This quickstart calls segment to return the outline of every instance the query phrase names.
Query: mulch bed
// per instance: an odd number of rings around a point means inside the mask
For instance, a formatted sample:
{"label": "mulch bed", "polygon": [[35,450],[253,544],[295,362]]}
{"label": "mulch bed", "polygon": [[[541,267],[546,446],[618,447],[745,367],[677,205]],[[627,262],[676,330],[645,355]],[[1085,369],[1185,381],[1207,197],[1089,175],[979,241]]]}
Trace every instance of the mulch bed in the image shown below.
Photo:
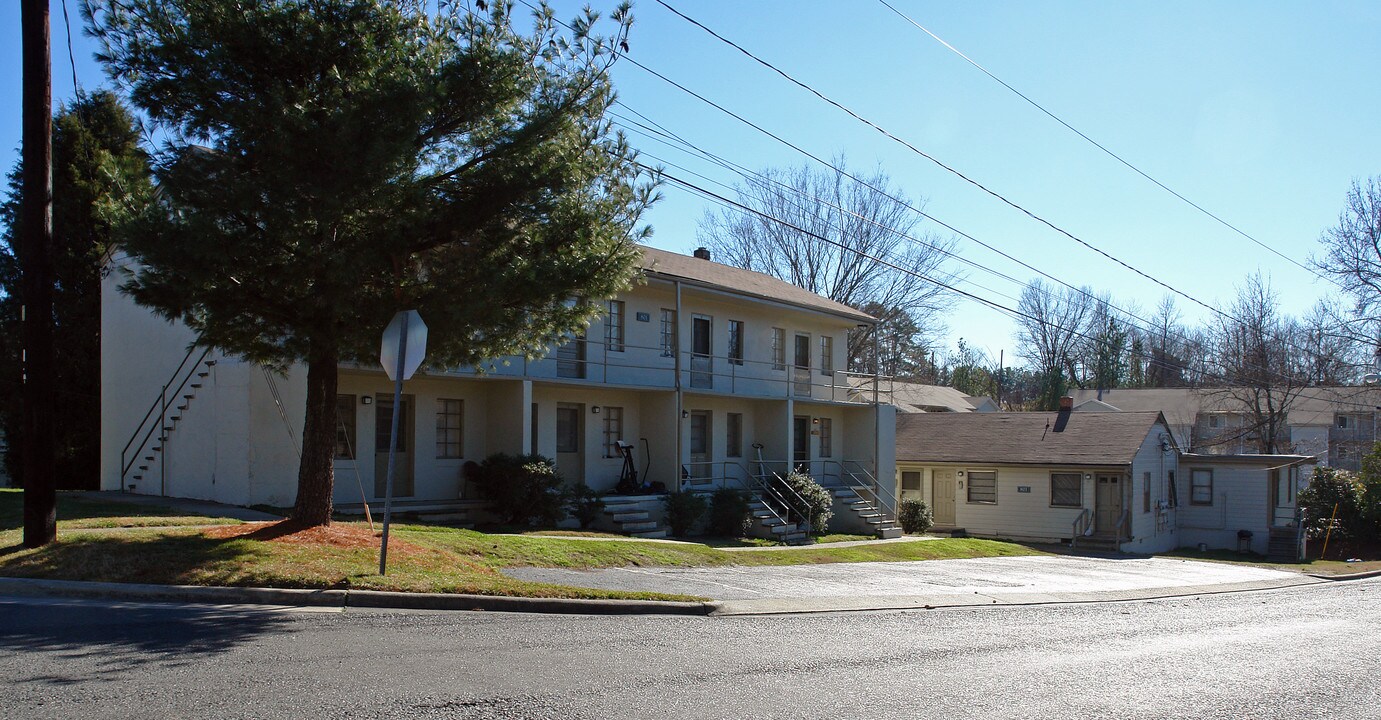
{"label": "mulch bed", "polygon": [[[288,519],[274,522],[250,522],[239,525],[211,527],[204,530],[206,536],[218,539],[242,538],[268,542],[276,542],[299,545],[330,546],[349,549],[368,548],[378,548],[380,540],[377,534],[364,527],[337,524],[307,527]],[[390,552],[419,553],[428,552],[423,548],[390,537]]]}

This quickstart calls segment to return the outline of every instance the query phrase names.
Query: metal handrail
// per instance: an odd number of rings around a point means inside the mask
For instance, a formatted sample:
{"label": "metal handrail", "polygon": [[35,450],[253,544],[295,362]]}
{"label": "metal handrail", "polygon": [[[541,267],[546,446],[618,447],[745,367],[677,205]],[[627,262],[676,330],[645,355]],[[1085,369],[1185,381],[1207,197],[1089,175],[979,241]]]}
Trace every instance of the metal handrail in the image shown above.
{"label": "metal handrail", "polygon": [[[155,430],[162,428],[167,419],[167,404],[170,388],[175,380],[186,371],[181,381],[171,393],[174,397],[180,394],[210,352],[211,347],[203,347],[200,355],[188,367],[188,362],[199,347],[194,343],[172,374],[169,381],[162,386],[159,396],[155,398],[149,409],[136,427],[121,453],[121,490],[125,491],[126,477],[130,469],[134,467]],[[149,424],[150,419],[154,416],[154,411],[161,409],[157,417],[157,422]],[[127,463],[126,458],[132,446],[136,450]]]}
{"label": "metal handrail", "polygon": [[[741,381],[766,384],[782,397],[821,399],[869,405],[872,401],[872,374],[835,369],[829,376],[820,376],[818,367],[807,368],[809,393],[796,393],[795,365],[789,362],[779,369],[773,361],[730,357],[725,353],[708,355],[684,349],[679,351],[686,360],[681,369],[687,388],[691,388],[690,375],[710,378],[710,388],[696,388],[713,390],[720,380],[728,381],[728,387],[719,387],[734,393]],[[656,354],[657,359],[672,360],[671,356],[660,355],[661,345],[646,346],[623,342],[617,344],[623,352],[606,350],[603,339],[570,340],[585,344],[584,358],[559,358],[554,347],[545,357],[534,359],[533,363],[567,364],[580,367],[579,376],[563,378],[596,382],[608,382],[611,369],[661,371],[674,380],[676,371],[674,367],[660,367],[648,362],[620,362],[616,356],[627,357],[641,351]],[[888,403],[894,391],[895,378],[879,376],[878,403]],[[487,374],[484,368],[490,364],[481,363],[477,366],[447,368],[440,371],[466,374]],[[692,369],[692,358],[711,359],[711,369]],[[521,372],[525,377],[529,372],[529,362],[524,358]],[[828,397],[817,397],[815,392],[825,390]],[[507,366],[509,357],[494,360]],[[858,384],[850,382],[850,378],[858,378]]]}
{"label": "metal handrail", "polygon": [[[858,492],[861,488],[869,494],[880,510],[888,514],[892,521],[896,521],[898,517],[897,507],[892,497],[881,492],[880,485],[876,478],[861,461],[853,460],[821,460],[825,466],[836,465],[839,469],[839,477],[842,481],[846,478],[853,482],[845,482],[845,486],[857,493],[864,499],[868,501],[868,497]],[[858,480],[858,473],[867,478],[866,482]],[[850,465],[855,466],[853,470],[849,469]]]}
{"label": "metal handrail", "polygon": [[1092,524],[1092,514],[1090,508],[1083,508],[1072,524],[1071,547],[1076,547],[1078,539],[1088,535]]}
{"label": "metal handrail", "polygon": [[1130,517],[1130,509],[1124,509],[1123,511],[1114,525],[1114,537],[1116,541],[1120,543],[1123,538],[1123,529]]}
{"label": "metal handrail", "polygon": [[[802,519],[794,525],[808,533],[811,531],[809,504],[796,490],[786,483],[780,474],[766,471],[760,467],[760,473],[754,473],[740,462],[734,461],[721,461],[726,468],[732,466],[738,468],[744,477],[753,481],[755,488],[744,488],[751,492],[756,491],[762,499],[765,506],[776,518],[789,525],[793,524],[789,516],[794,512]],[[780,509],[773,506],[769,499],[774,500],[781,505]],[[790,492],[791,497],[784,495],[783,489]],[[767,466],[769,462],[764,460],[760,465]],[[771,483],[772,479],[779,480],[777,484]]]}

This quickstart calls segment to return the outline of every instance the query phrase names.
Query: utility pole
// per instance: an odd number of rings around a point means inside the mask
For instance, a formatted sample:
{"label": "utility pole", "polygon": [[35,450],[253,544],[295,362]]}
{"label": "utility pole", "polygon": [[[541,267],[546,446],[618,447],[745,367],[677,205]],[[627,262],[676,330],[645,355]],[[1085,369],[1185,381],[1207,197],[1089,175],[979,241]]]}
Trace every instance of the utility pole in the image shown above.
{"label": "utility pole", "polygon": [[23,378],[21,398],[24,422],[21,443],[21,469],[24,488],[24,547],[38,547],[56,540],[56,487],[53,432],[54,396],[52,301],[53,297],[51,134],[52,126],[49,0],[23,0],[21,9],[22,59],[22,182],[16,252],[21,274]]}

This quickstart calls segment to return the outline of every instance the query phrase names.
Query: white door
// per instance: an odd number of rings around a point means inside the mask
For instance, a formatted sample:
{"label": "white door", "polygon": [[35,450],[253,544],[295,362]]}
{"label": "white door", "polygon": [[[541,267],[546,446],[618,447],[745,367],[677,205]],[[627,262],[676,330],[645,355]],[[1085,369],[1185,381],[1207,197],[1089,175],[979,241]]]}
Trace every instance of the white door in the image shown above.
{"label": "white door", "polygon": [[[397,440],[395,447],[393,497],[398,498],[412,497],[414,493],[413,472],[413,441],[412,432],[414,425],[413,410],[414,404],[412,395],[403,395],[401,399]],[[375,498],[385,498],[389,458],[389,440],[391,435],[394,398],[392,393],[375,395]]]}
{"label": "white door", "polygon": [[690,414],[690,425],[689,470],[692,477],[697,478],[708,478],[713,477],[712,459],[712,417],[710,411],[702,410],[692,410]]}
{"label": "white door", "polygon": [[584,404],[559,403],[557,407],[556,451],[556,464],[567,485],[578,485],[584,483],[584,428],[583,424]]}

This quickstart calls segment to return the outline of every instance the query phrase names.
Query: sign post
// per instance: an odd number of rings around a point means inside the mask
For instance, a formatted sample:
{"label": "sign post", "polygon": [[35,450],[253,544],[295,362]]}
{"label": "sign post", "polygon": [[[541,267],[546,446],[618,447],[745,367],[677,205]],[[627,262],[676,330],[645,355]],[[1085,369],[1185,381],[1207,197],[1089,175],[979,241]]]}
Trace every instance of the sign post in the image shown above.
{"label": "sign post", "polygon": [[391,517],[391,508],[401,405],[402,384],[412,376],[420,365],[425,355],[427,328],[416,310],[397,312],[383,333],[380,357],[381,365],[390,379],[394,380],[395,386],[389,447],[389,455],[385,487],[385,507],[381,543],[379,572],[381,576],[386,574],[388,541]]}

